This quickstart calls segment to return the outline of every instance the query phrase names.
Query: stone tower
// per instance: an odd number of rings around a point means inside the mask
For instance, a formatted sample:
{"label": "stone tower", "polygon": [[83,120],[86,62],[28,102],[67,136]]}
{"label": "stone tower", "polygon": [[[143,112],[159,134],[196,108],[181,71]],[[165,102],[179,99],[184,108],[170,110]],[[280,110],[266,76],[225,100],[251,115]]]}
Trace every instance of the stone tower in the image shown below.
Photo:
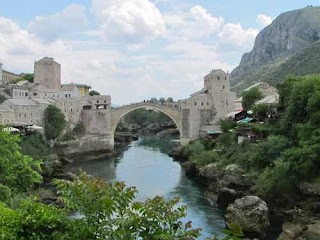
{"label": "stone tower", "polygon": [[218,70],[212,70],[209,74],[204,77],[204,91],[210,95],[212,99],[217,113],[217,117],[218,119],[223,118],[227,114],[235,110],[235,106],[234,102],[236,98],[236,94],[234,92],[230,92],[230,79],[229,74],[220,69],[216,69]]}
{"label": "stone tower", "polygon": [[59,63],[55,62],[53,58],[50,58],[46,57],[42,59],[36,62],[35,61],[34,70],[34,74],[35,74],[34,78],[34,82],[45,86],[50,89],[60,89],[61,87],[61,67]]}

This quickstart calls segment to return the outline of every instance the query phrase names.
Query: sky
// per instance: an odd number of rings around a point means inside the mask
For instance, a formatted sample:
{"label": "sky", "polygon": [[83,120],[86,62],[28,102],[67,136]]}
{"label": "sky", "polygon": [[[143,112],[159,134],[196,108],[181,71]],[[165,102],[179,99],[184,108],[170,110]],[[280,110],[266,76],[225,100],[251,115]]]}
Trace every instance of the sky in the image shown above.
{"label": "sky", "polygon": [[62,83],[76,82],[90,85],[102,94],[110,94],[114,104],[125,104],[155,97],[172,97],[176,100],[185,98],[203,87],[203,77],[213,69],[219,68],[230,72],[239,64],[242,55],[252,49],[255,38],[261,30],[271,24],[274,19],[282,13],[310,5],[319,6],[320,0],[170,0],[27,0],[0,0],[0,60],[4,69],[15,73],[33,72],[34,62],[46,56],[52,57],[62,65]]}

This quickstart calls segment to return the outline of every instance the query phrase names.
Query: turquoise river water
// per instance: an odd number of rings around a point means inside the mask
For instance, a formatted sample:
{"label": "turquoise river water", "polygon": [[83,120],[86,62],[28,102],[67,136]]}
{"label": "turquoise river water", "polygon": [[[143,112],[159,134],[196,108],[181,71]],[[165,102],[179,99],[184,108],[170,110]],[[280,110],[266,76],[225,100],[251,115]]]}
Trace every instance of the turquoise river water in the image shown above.
{"label": "turquoise river water", "polygon": [[143,137],[141,140],[133,142],[120,156],[114,157],[107,157],[95,160],[83,160],[66,166],[65,171],[69,171],[76,172],[80,169],[91,175],[110,181],[123,181],[130,186],[136,186],[139,191],[136,199],[140,201],[157,196],[163,196],[168,199],[179,196],[181,205],[187,205],[188,207],[186,219],[192,221],[193,227],[198,228],[202,228],[202,234],[201,240],[218,233],[225,227],[225,222],[223,216],[223,211],[205,197],[204,190],[199,184],[185,176],[183,169],[180,164],[167,155],[172,147],[174,139],[164,139],[153,137]]}

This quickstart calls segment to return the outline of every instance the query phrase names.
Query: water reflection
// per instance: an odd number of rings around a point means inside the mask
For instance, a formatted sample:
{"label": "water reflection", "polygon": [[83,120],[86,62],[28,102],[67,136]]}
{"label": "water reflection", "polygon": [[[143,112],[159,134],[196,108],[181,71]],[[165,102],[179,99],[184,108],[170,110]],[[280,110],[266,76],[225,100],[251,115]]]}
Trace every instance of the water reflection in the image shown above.
{"label": "water reflection", "polygon": [[174,142],[153,137],[151,138],[143,138],[142,140],[132,143],[130,147],[120,156],[112,158],[106,158],[92,161],[83,161],[66,166],[66,171],[71,171],[75,172],[80,168],[89,174],[95,176],[102,178],[108,181],[125,181],[127,185],[138,187],[139,192],[137,197],[139,201],[159,195],[169,198],[178,197],[181,199],[180,205],[188,205],[188,214],[187,219],[192,221],[194,227],[199,227],[203,229],[203,235],[201,239],[205,239],[213,234],[220,232],[224,227],[224,221],[222,211],[216,207],[210,205],[208,201],[204,196],[204,191],[199,185],[186,177],[179,163],[175,162],[167,154]]}

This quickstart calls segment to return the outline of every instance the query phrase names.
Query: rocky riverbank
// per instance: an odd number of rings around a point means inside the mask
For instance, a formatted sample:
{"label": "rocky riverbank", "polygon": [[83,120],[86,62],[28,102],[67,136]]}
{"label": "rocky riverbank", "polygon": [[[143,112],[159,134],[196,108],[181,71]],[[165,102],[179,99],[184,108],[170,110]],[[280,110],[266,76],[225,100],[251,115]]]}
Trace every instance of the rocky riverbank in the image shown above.
{"label": "rocky riverbank", "polygon": [[[255,190],[256,176],[248,174],[241,166],[235,164],[231,164],[227,166],[222,166],[217,163],[213,163],[205,166],[200,166],[193,162],[184,160],[183,166],[187,176],[195,178],[200,182],[207,187],[207,197],[222,207],[226,208],[226,221],[229,225],[233,222],[237,222],[242,228],[247,237],[261,239],[298,240],[313,240],[320,239],[320,230],[319,226],[320,212],[320,183],[304,183],[299,186],[299,193],[290,198],[282,196],[275,197],[268,199],[262,199],[255,195]],[[181,147],[174,150],[171,155],[178,158],[184,158]],[[280,229],[280,231],[271,231],[277,228]],[[281,224],[283,231],[279,236],[281,229]],[[271,221],[277,218],[276,222]]]}

